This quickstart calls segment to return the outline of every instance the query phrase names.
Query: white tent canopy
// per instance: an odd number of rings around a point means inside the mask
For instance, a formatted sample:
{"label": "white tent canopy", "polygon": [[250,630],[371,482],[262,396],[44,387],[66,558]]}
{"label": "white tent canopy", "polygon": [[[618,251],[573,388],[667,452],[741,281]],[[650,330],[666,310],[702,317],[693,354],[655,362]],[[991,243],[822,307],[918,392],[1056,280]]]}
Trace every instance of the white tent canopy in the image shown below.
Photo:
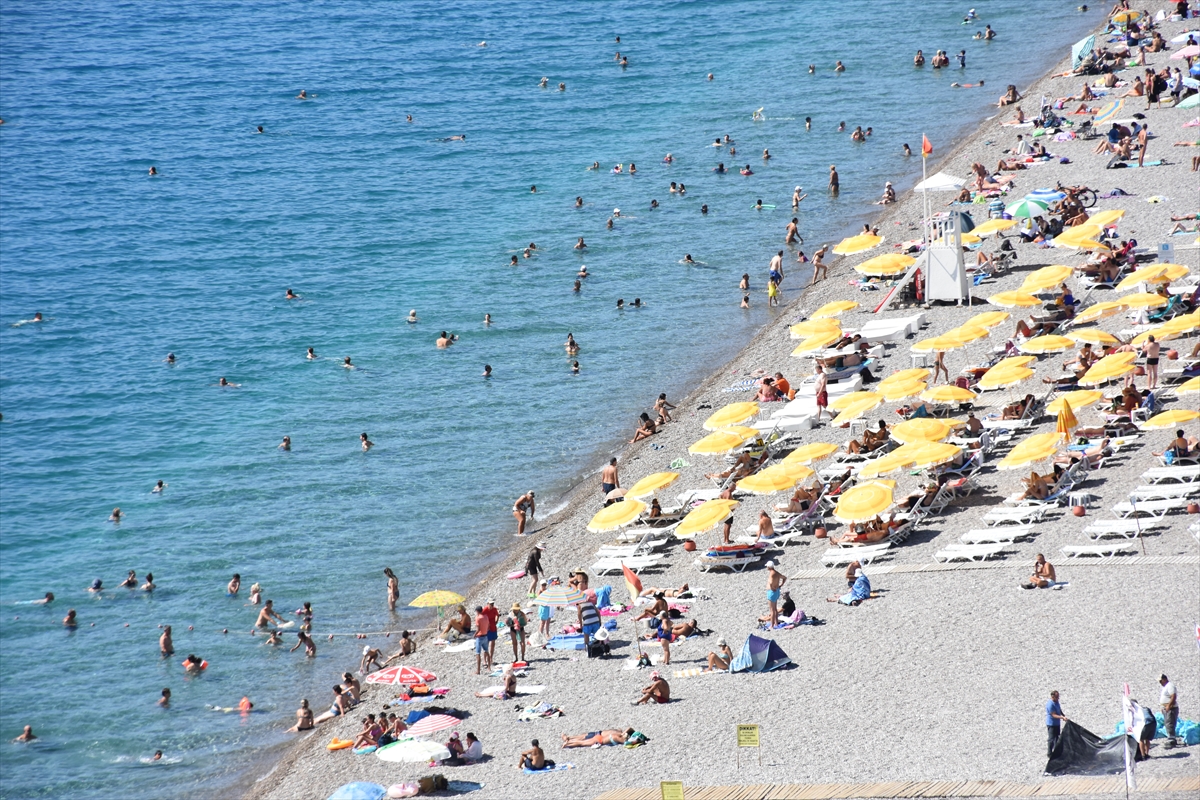
{"label": "white tent canopy", "polygon": [[958,191],[966,184],[966,180],[954,177],[943,172],[939,172],[934,175],[927,178],[919,183],[914,187],[916,191]]}

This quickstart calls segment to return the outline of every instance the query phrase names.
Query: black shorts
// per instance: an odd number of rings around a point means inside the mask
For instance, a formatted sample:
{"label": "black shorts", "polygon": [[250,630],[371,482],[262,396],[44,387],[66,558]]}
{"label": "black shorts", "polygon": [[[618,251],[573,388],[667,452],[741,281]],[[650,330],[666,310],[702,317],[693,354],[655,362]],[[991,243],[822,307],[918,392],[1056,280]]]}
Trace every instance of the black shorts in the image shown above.
{"label": "black shorts", "polygon": [[1146,366],[1157,366],[1159,362],[1159,357],[1155,357],[1151,358],[1146,358]]}

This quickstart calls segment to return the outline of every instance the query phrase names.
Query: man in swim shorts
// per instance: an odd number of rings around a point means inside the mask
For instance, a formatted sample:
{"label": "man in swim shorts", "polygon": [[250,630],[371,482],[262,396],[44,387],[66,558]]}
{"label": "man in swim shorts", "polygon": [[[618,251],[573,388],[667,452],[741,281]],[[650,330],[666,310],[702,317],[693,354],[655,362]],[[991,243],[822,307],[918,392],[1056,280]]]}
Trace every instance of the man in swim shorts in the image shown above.
{"label": "man in swim shorts", "polygon": [[488,656],[488,637],[489,623],[488,618],[483,612],[483,606],[475,607],[476,616],[475,623],[476,631],[474,639],[474,650],[476,657],[476,675],[480,674],[481,662],[486,659],[486,663],[490,671],[491,662]]}
{"label": "man in swim shorts", "polygon": [[489,623],[487,632],[488,652],[489,666],[494,660],[494,653],[495,643],[498,637],[498,624],[500,613],[497,607],[495,599],[489,599],[482,612],[487,618]]}
{"label": "man in swim shorts", "polygon": [[602,470],[601,478],[602,494],[606,496],[610,492],[619,487],[619,478],[617,464],[617,457],[612,457],[608,465]]}
{"label": "man in swim shorts", "polygon": [[778,602],[781,596],[781,589],[788,578],[776,570],[774,561],[768,561],[766,565],[767,571],[767,590],[766,595],[770,610],[770,624],[773,628],[778,622]]}

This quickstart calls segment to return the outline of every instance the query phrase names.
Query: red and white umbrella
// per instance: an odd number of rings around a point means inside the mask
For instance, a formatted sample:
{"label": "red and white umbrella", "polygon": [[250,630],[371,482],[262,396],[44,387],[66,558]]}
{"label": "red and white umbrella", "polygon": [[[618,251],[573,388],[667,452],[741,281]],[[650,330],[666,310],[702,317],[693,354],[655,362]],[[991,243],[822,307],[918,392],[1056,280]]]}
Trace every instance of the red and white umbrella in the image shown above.
{"label": "red and white umbrella", "polygon": [[426,735],[459,725],[462,721],[455,717],[444,714],[438,714],[425,717],[408,727],[406,731],[409,735],[416,736]]}
{"label": "red and white umbrella", "polygon": [[437,676],[431,673],[415,667],[404,665],[384,669],[370,674],[366,678],[366,682],[385,685],[403,685],[428,684],[437,680]]}

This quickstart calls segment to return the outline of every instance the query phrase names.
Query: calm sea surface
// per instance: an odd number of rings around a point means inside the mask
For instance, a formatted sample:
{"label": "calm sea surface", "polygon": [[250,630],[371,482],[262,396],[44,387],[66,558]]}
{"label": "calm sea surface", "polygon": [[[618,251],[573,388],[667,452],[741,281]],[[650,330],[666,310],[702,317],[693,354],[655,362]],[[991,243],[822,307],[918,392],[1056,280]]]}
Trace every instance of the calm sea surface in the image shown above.
{"label": "calm sea surface", "polygon": [[[925,131],[941,151],[983,116],[1007,83],[1027,84],[1099,18],[1074,12],[1075,0],[1028,5],[985,3],[979,24],[960,25],[966,2],[571,2],[73,3],[5,1],[0,7],[0,571],[0,739],[33,725],[35,745],[0,744],[0,797],[225,797],[264,753],[283,744],[299,697],[322,701],[362,644],[346,634],[402,625],[384,607],[384,565],[400,573],[403,603],[428,588],[465,589],[469,576],[513,543],[510,504],[532,487],[545,508],[620,438],[659,391],[677,394],[733,354],[770,316],[762,290],[769,256],[780,245],[794,185],[807,189],[800,222],[808,251],[859,226],[888,179],[911,182],[921,165],[898,154]],[[284,613],[313,602],[319,657],[310,661],[247,636],[256,612],[242,604],[255,581]],[[968,51],[968,69],[912,69],[915,48]],[[154,572],[157,592],[85,591],[94,578],[114,588],[129,569]],[[178,660],[195,652],[211,663],[203,678],[185,679]],[[176,658],[157,658],[158,625],[174,625]],[[834,131],[840,120],[875,130],[861,146]],[[233,706],[245,694],[257,704],[252,715],[210,713],[206,705]],[[754,278],[753,310],[738,309],[741,273]],[[562,346],[568,331],[582,344],[576,376]],[[754,176],[712,174],[716,162],[753,166]],[[840,199],[824,192],[829,164],[843,176]],[[570,289],[581,263],[593,274],[579,295]],[[232,572],[243,575],[242,598],[224,596]],[[986,21],[1001,34],[993,43],[971,40]],[[461,337],[449,351],[433,347],[441,329]],[[49,591],[58,597],[50,607],[19,605]],[[71,634],[59,622],[74,607],[82,625]],[[163,686],[175,693],[170,711],[154,706]],[[617,312],[615,302],[637,296],[647,307]],[[613,164],[634,162],[637,175],[610,175]],[[708,145],[729,133],[739,154]],[[105,520],[116,505],[128,516],[118,527]],[[364,430],[377,446],[364,455],[357,440]],[[950,83],[983,81],[987,89],[950,89]],[[508,265],[532,241],[539,254]],[[671,180],[688,186],[683,198],[667,192]],[[615,207],[623,211],[612,232],[604,224]],[[141,762],[160,748],[164,763]]]}

